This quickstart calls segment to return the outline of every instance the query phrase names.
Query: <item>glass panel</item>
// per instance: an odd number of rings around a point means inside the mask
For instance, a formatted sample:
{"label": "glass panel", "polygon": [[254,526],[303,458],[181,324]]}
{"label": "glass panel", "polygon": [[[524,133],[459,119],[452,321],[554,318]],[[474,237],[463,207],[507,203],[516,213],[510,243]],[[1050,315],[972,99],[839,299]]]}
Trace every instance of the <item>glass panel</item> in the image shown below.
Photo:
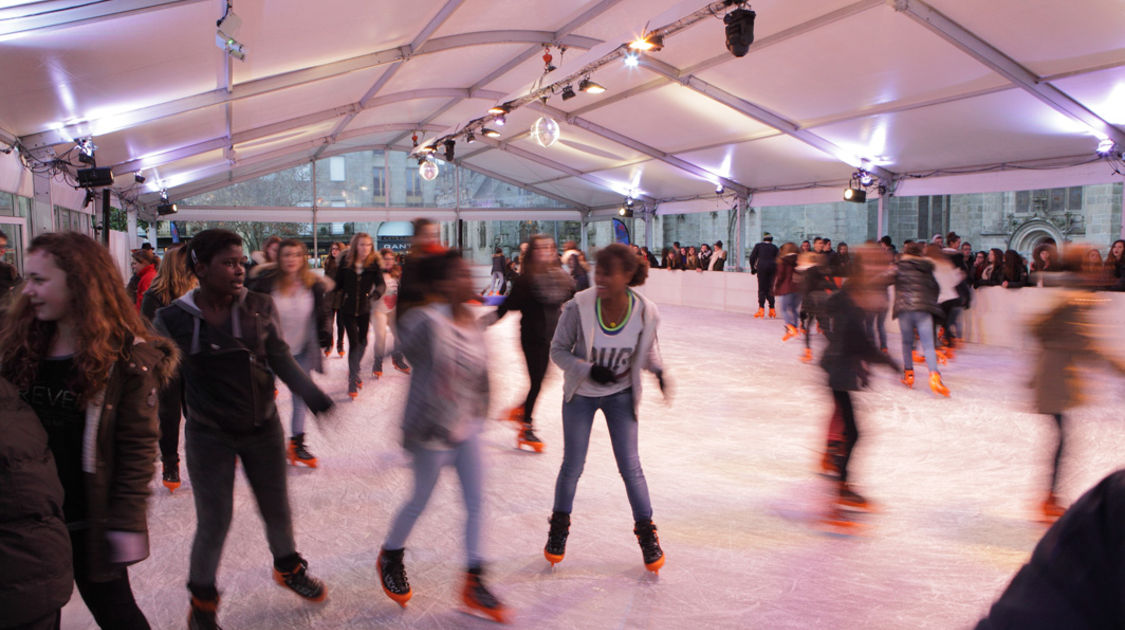
{"label": "glass panel", "polygon": [[342,155],[341,156],[333,157],[328,160],[329,166],[329,179],[333,182],[341,182],[346,181],[345,159]]}
{"label": "glass panel", "polygon": [[302,207],[312,207],[311,165],[304,164],[296,167],[225,187],[218,190],[185,199],[177,203],[184,206],[229,206]]}
{"label": "glass panel", "polygon": [[15,210],[14,195],[0,191],[0,216],[15,216]]}
{"label": "glass panel", "polygon": [[16,198],[16,204],[17,208],[15,216],[26,218],[30,215],[32,200],[26,197],[18,196]]}
{"label": "glass panel", "polygon": [[[9,264],[14,265],[22,276],[23,270],[23,263],[24,249],[23,245],[24,225],[17,223],[0,223],[0,230],[6,238],[6,245],[0,251],[0,261]],[[5,242],[0,236],[0,246]]]}
{"label": "glass panel", "polygon": [[319,205],[323,207],[381,207],[386,205],[386,188],[384,180],[384,153],[380,151],[363,151],[330,158],[317,162],[317,193]]}
{"label": "glass panel", "polygon": [[1082,210],[1083,206],[1083,187],[1079,186],[1069,188],[1067,208],[1071,210]]}

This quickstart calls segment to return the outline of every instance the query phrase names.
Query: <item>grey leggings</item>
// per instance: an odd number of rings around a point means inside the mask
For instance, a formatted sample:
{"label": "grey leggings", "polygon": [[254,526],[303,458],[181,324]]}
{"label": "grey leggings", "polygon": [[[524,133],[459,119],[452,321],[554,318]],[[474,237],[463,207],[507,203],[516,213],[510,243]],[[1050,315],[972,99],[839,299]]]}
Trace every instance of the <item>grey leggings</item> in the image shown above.
{"label": "grey leggings", "polygon": [[414,483],[412,496],[400,509],[393,522],[392,527],[383,545],[384,549],[396,550],[403,548],[414,525],[426,506],[442,469],[446,466],[453,466],[457,472],[466,509],[465,546],[468,567],[479,567],[482,562],[480,551],[483,468],[478,435],[474,433],[466,440],[449,450],[435,450],[418,447],[411,448]]}

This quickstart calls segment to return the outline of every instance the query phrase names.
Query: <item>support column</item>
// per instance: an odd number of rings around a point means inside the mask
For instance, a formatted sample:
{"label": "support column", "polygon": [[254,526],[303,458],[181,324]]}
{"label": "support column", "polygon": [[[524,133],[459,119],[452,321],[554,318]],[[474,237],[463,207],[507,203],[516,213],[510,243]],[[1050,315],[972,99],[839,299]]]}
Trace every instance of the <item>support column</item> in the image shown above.
{"label": "support column", "polygon": [[[128,231],[127,242],[130,250],[137,249],[140,245],[137,241],[137,211],[134,206],[126,209],[127,217],[127,233]],[[152,244],[155,250],[156,244],[157,243],[153,242]]]}
{"label": "support column", "polygon": [[156,247],[158,235],[157,234],[156,220],[152,220],[154,221],[149,221],[149,227],[147,233],[147,240],[153,244],[154,248]]}
{"label": "support column", "polygon": [[33,196],[30,225],[32,237],[55,230],[53,205],[51,194],[51,177],[49,172],[32,174],[33,186]]}
{"label": "support column", "polygon": [[588,252],[588,236],[587,232],[588,226],[588,214],[584,214],[581,219],[580,224],[581,225],[580,232],[580,247],[583,252]]}
{"label": "support column", "polygon": [[643,215],[645,231],[645,247],[652,251],[653,245],[653,220],[656,210],[655,206],[646,205],[644,208],[644,213]]}
{"label": "support column", "polygon": [[743,222],[749,208],[749,196],[740,194],[737,198],[737,202],[735,207],[736,215],[734,254],[735,261],[734,270],[739,272],[743,271],[744,260],[745,256],[745,250]]}
{"label": "support column", "polygon": [[313,243],[313,258],[319,262],[318,228],[317,172],[316,160],[311,160],[312,202],[312,221]]}
{"label": "support column", "polygon": [[887,211],[886,207],[887,199],[887,195],[880,195],[878,202],[877,225],[875,237],[875,240],[879,240],[883,236],[887,234],[887,226],[886,222],[887,218]]}

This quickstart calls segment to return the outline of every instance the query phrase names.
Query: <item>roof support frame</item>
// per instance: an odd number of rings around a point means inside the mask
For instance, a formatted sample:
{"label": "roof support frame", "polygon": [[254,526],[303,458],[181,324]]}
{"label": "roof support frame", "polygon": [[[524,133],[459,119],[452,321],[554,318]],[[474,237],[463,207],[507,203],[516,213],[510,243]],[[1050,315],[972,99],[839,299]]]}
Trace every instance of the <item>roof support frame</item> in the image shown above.
{"label": "roof support frame", "polygon": [[109,19],[196,2],[201,0],[117,0],[111,3],[95,2],[68,3],[56,0],[45,2],[34,2],[32,6],[24,5],[0,9],[0,38],[11,35],[49,29],[68,27]]}
{"label": "roof support frame", "polygon": [[[112,125],[104,121],[84,121],[59,128],[32,133],[21,137],[21,143],[29,148],[68,143],[90,125],[98,126],[104,134],[204,108],[300,86],[352,72],[394,63],[407,57],[441,52],[471,46],[526,42],[551,43],[555,40],[552,32],[528,30],[494,30],[444,36],[427,41],[419,50],[409,51],[407,45],[261,78],[234,85],[229,94],[221,88],[116,114],[113,119],[131,122]],[[568,35],[558,42],[574,48],[591,48],[602,42],[593,38],[576,35]]]}
{"label": "roof support frame", "polygon": [[921,0],[886,0],[895,10],[904,14],[997,73],[1037,98],[1056,111],[1086,125],[1094,132],[1102,137],[1110,138],[1120,147],[1125,147],[1125,131],[1102,118],[1055,86],[1029,70],[983,39]]}

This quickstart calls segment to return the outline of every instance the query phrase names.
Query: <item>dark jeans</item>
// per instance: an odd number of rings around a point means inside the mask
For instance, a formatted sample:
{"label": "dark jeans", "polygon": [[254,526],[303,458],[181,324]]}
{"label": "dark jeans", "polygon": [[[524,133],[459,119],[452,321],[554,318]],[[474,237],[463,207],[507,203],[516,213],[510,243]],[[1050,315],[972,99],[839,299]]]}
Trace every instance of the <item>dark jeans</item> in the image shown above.
{"label": "dark jeans", "polygon": [[864,318],[865,333],[868,340],[873,345],[877,343],[880,349],[888,349],[887,336],[885,324],[887,313],[886,308],[877,312],[866,312]]}
{"label": "dark jeans", "polygon": [[189,585],[196,588],[210,588],[214,586],[223,546],[232,519],[235,468],[236,458],[240,460],[264,522],[268,544],[275,561],[292,556],[296,553],[287,487],[284,435],[279,419],[275,418],[267,422],[267,428],[252,434],[236,436],[189,421],[185,433],[185,450],[188,470],[192,481],[197,521],[197,527],[191,553],[189,576]]}
{"label": "dark jeans", "polygon": [[776,272],[776,268],[759,269],[757,274],[758,278],[758,305],[762,309],[767,301],[770,309],[775,309],[774,282]]}
{"label": "dark jeans", "polygon": [[159,393],[159,419],[160,435],[159,444],[162,462],[165,467],[173,467],[179,465],[179,441],[182,413],[182,380],[178,373]]}
{"label": "dark jeans", "polygon": [[75,581],[81,597],[100,628],[107,630],[147,630],[151,627],[137,605],[130,584],[126,568],[121,568],[116,578],[109,581],[94,582],[87,579],[88,531],[73,531],[71,535]]}
{"label": "dark jeans", "polygon": [[530,386],[524,404],[524,421],[528,423],[532,422],[533,413],[549,363],[549,343],[544,341],[531,339],[520,339],[524,354],[530,382]]}
{"label": "dark jeans", "polygon": [[357,316],[350,313],[341,315],[347,335],[349,347],[348,352],[349,374],[349,382],[360,379],[360,363],[366,350],[370,321],[370,314],[361,314]]}
{"label": "dark jeans", "polygon": [[61,611],[57,611],[40,619],[23,625],[6,627],[5,630],[59,630],[61,626]]}
{"label": "dark jeans", "polygon": [[343,312],[335,309],[332,313],[334,319],[336,323],[337,335],[337,350],[342,352],[344,347],[345,329],[343,318]]}
{"label": "dark jeans", "polygon": [[1057,445],[1053,459],[1051,476],[1050,481],[1050,492],[1054,494],[1057,489],[1058,480],[1065,443],[1064,415],[1060,414],[1054,414],[1052,415],[1057,427]]}
{"label": "dark jeans", "polygon": [[833,395],[838,411],[843,422],[841,453],[839,461],[839,480],[845,483],[848,479],[848,467],[855,445],[859,438],[859,434],[850,392],[845,390],[833,390]]}

